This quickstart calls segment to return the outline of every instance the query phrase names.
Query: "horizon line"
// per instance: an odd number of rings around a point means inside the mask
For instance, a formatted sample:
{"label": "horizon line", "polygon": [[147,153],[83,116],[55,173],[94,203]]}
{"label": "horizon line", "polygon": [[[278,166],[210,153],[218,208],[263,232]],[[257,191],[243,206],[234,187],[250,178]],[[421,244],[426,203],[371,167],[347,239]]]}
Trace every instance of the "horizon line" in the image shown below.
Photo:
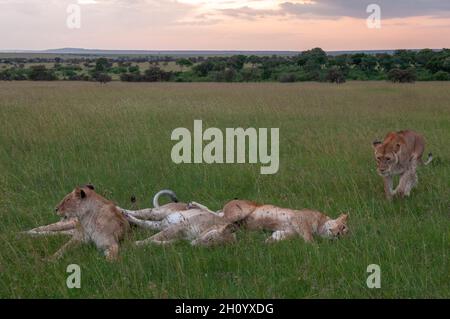
{"label": "horizon line", "polygon": [[0,49],[0,53],[44,53],[49,51],[70,50],[100,51],[125,51],[148,52],[200,52],[204,51],[215,52],[301,52],[309,50],[316,48],[321,48],[326,52],[361,51],[385,51],[408,50],[425,50],[423,49],[440,50],[447,49],[446,47],[438,48],[425,47],[421,48],[393,48],[371,49],[340,49],[328,50],[324,49],[319,46],[315,46],[308,49],[295,50],[287,49],[286,50],[280,49],[281,50],[273,49],[257,49],[259,50],[251,49],[106,49],[96,48],[74,47],[65,47],[42,49]]}

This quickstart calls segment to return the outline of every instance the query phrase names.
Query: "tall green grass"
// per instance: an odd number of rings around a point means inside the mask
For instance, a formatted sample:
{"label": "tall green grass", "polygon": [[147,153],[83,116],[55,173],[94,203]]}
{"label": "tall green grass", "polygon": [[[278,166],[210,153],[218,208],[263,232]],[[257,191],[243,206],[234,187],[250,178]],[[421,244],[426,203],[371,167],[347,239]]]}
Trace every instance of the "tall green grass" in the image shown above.
{"label": "tall green grass", "polygon": [[[449,283],[450,213],[450,85],[446,83],[419,83],[411,85],[395,85],[387,83],[349,83],[339,86],[314,83],[290,84],[140,84],[112,83],[108,84],[59,82],[53,83],[0,83],[0,297],[127,298],[196,298],[253,297],[270,298],[339,298],[450,297]],[[309,245],[298,239],[265,246],[264,240],[270,234],[238,232],[238,243],[227,247],[199,248],[182,243],[167,247],[134,248],[132,241],[150,236],[149,231],[137,230],[122,246],[120,262],[109,264],[93,246],[85,245],[68,252],[61,261],[50,263],[43,259],[55,252],[67,239],[63,237],[45,238],[30,238],[18,235],[19,231],[57,221],[52,209],[73,187],[88,182],[94,183],[99,193],[128,208],[130,195],[136,195],[139,207],[149,207],[151,196],[161,188],[174,189],[182,200],[200,202],[217,210],[227,201],[236,197],[293,208],[315,208],[336,217],[342,210],[350,213],[351,236],[339,241],[317,240],[316,244]],[[259,175],[260,164],[174,164],[169,156],[174,142],[169,137],[175,127],[193,128],[193,119],[202,119],[204,127],[280,127],[280,171],[275,175]],[[427,151],[434,151],[434,164],[419,169],[419,185],[410,198],[389,203],[384,199],[381,179],[376,174],[371,145],[374,138],[382,138],[389,130],[414,129],[424,134],[427,140]],[[66,266],[72,263],[80,264],[82,273],[81,289],[67,289],[66,284]],[[366,267],[373,263],[381,265],[381,289],[368,289]]]}

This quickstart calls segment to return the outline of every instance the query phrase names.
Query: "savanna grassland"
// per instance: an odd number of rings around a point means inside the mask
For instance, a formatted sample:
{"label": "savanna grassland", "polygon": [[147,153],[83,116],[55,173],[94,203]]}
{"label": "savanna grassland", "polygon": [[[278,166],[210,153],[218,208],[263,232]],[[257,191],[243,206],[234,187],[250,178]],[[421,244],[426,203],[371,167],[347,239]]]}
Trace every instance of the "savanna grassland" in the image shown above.
{"label": "savanna grassland", "polygon": [[[356,82],[339,85],[312,83],[285,84],[267,83],[252,84],[172,83],[159,84],[114,82],[106,85],[83,82],[0,82],[0,298],[52,298],[186,298],[252,298],[396,298],[449,298],[450,196],[450,83],[432,82],[401,85],[382,82]],[[69,251],[61,261],[51,263],[43,260],[58,249],[68,238],[29,238],[17,233],[23,230],[57,221],[53,208],[76,185],[94,182],[98,192],[125,207],[130,207],[130,195],[136,195],[138,207],[149,207],[152,195],[163,187],[175,190],[181,200],[201,202],[213,209],[219,209],[227,201],[236,197],[293,208],[315,208],[334,216],[344,211],[349,212],[351,235],[339,241],[317,240],[316,244],[308,245],[301,238],[270,245],[263,244],[269,234],[238,232],[238,243],[227,247],[201,248],[182,243],[167,247],[133,247],[132,241],[150,236],[148,231],[135,229],[130,239],[124,242],[120,261],[108,264],[94,246],[84,245]],[[171,131],[178,127],[193,128],[193,119],[202,119],[204,127],[280,127],[280,169],[276,175],[259,175],[260,164],[174,164],[171,160]],[[388,202],[384,199],[381,178],[376,174],[371,144],[374,139],[383,137],[388,131],[410,128],[423,133],[427,140],[427,151],[432,151],[436,160],[430,165],[419,169],[419,185],[408,199]],[[66,266],[73,263],[80,264],[82,273],[81,289],[67,289],[66,284]],[[368,289],[366,284],[368,264],[378,264],[381,268],[381,289]]]}

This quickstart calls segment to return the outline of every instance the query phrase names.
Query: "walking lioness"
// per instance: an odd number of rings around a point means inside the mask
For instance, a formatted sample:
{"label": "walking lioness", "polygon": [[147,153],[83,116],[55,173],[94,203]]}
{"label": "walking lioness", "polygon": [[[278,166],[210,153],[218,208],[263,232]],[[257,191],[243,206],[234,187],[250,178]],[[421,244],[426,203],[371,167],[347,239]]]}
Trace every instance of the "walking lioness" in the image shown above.
{"label": "walking lioness", "polygon": [[268,230],[274,232],[265,242],[272,242],[286,239],[297,236],[302,236],[306,242],[312,242],[314,234],[327,238],[338,238],[348,233],[347,220],[349,215],[343,214],[336,219],[332,219],[321,212],[310,210],[297,210],[282,208],[271,205],[260,205],[254,202],[243,200],[234,200],[229,202],[224,206],[223,215],[226,220],[232,223],[241,223],[246,229],[253,230]]}
{"label": "walking lioness", "polygon": [[65,251],[72,245],[82,242],[94,242],[98,249],[102,250],[108,260],[113,260],[117,259],[119,250],[119,241],[123,239],[129,228],[129,224],[122,214],[112,202],[97,194],[91,185],[87,185],[82,187],[77,187],[62,200],[55,210],[59,216],[68,218],[70,220],[76,220],[76,226],[72,238],[55,253],[52,258],[56,259],[62,256]]}
{"label": "walking lioness", "polygon": [[[423,162],[422,157],[425,147],[425,141],[422,135],[410,130],[404,130],[406,131],[391,132],[387,134],[383,142],[379,141],[373,142],[373,146],[377,167],[378,174],[383,177],[385,194],[389,200],[396,195],[400,197],[409,196],[412,188],[416,186],[418,182],[418,177],[416,171],[418,164],[428,165],[432,160],[432,154],[429,153],[427,161]],[[393,176],[400,175],[399,183],[395,191],[393,188]]]}

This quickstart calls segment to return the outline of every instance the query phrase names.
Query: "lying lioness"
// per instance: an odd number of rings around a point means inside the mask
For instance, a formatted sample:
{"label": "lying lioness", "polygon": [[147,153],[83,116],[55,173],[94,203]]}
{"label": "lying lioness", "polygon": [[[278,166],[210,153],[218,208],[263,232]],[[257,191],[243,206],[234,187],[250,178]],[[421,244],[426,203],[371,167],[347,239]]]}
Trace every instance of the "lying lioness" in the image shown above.
{"label": "lying lioness", "polygon": [[158,199],[158,195],[166,194],[176,201],[175,194],[171,191],[167,190],[163,190],[155,196],[154,204],[155,208],[137,212],[123,210],[124,215],[129,222],[148,229],[161,231],[147,239],[135,242],[138,246],[150,243],[159,244],[168,244],[180,239],[190,240],[192,245],[202,245],[207,246],[232,242],[236,240],[234,232],[237,228],[233,224],[228,222],[223,218],[202,205],[195,203],[186,204],[177,202],[159,206]]}
{"label": "lying lioness", "polygon": [[347,220],[349,215],[343,214],[336,219],[332,219],[320,212],[311,210],[295,210],[277,207],[272,205],[260,205],[254,202],[243,200],[234,200],[227,203],[223,209],[223,215],[226,220],[231,223],[241,223],[246,229],[253,230],[268,230],[274,232],[265,242],[271,242],[278,241],[297,236],[302,236],[306,242],[312,242],[314,234],[327,238],[338,238],[348,233]]}
{"label": "lying lioness", "polygon": [[[162,219],[175,210],[183,210],[187,204],[179,203],[174,192],[166,190],[162,190],[154,196],[153,201],[155,208],[147,208],[139,210],[132,210],[124,209],[118,206],[115,207],[124,214],[129,214],[135,217],[143,219],[156,218]],[[72,217],[62,216],[60,221],[47,225],[41,226],[22,232],[24,234],[34,236],[72,235],[74,235],[76,227],[78,224],[78,217]],[[159,197],[162,195],[168,195],[175,202],[173,203],[167,204],[160,208],[159,201]],[[95,190],[94,185],[90,184],[84,185],[92,190]]]}
{"label": "lying lioness", "polygon": [[75,244],[82,242],[94,242],[98,249],[102,250],[108,260],[113,260],[117,259],[119,250],[119,242],[129,230],[129,224],[122,214],[112,202],[97,194],[91,185],[81,187],[77,187],[62,200],[56,208],[56,212],[59,216],[68,218],[71,223],[76,225],[72,238],[55,253],[52,258],[60,258],[67,249]]}

